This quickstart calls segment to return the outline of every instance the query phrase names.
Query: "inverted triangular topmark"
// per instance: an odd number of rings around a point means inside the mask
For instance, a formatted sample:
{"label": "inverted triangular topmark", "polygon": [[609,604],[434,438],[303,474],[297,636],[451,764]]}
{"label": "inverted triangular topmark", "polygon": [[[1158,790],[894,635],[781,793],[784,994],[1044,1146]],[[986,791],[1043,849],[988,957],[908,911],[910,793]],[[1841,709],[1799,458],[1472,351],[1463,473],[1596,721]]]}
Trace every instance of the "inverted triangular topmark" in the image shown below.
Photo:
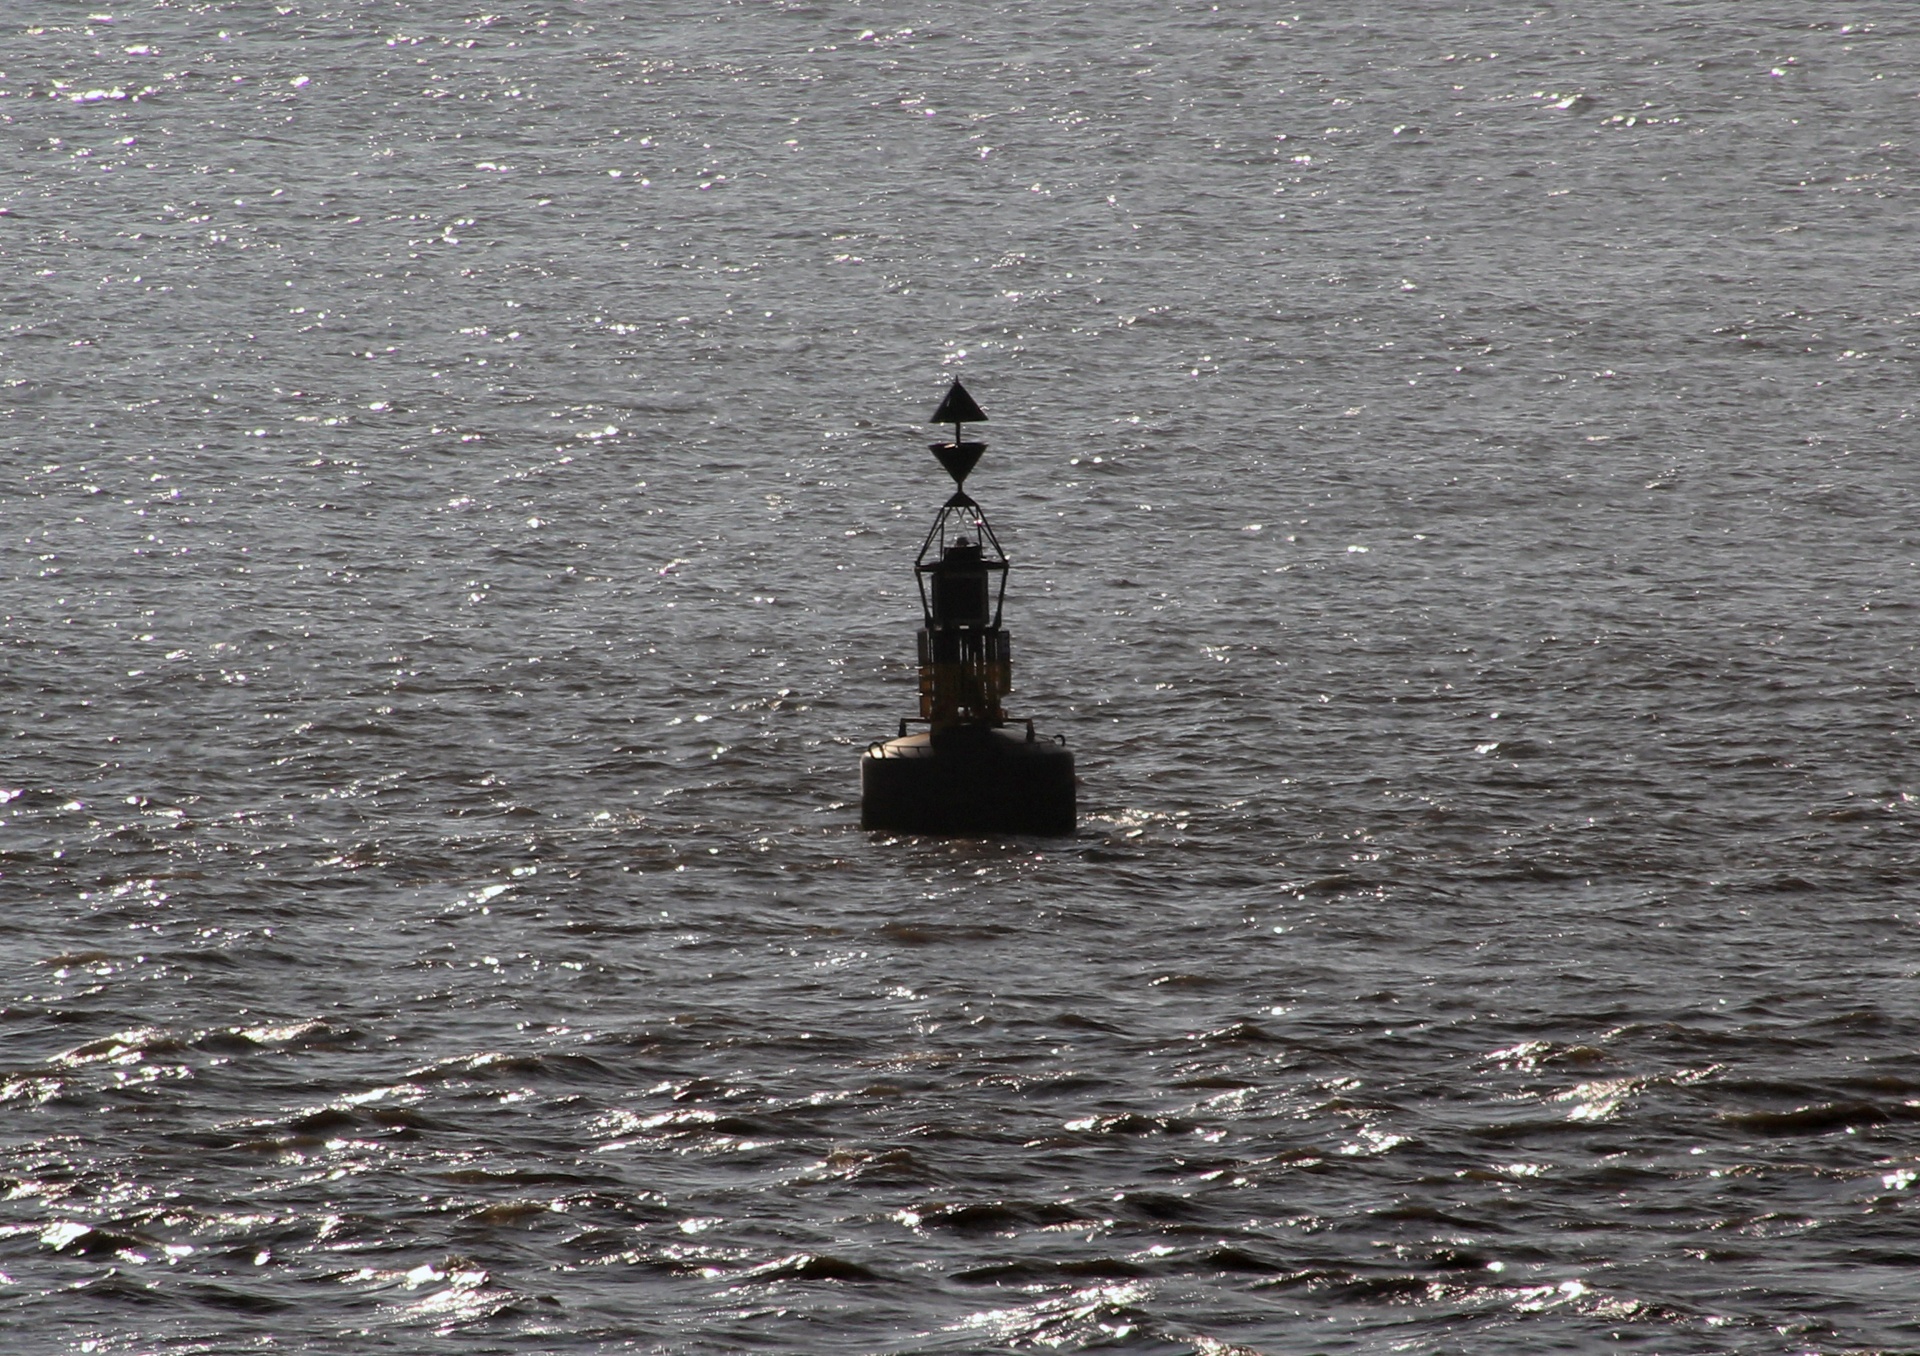
{"label": "inverted triangular topmark", "polygon": [[978,462],[986,447],[985,443],[968,441],[969,442],[932,444],[931,449],[936,457],[953,478],[957,488],[963,487],[965,478]]}

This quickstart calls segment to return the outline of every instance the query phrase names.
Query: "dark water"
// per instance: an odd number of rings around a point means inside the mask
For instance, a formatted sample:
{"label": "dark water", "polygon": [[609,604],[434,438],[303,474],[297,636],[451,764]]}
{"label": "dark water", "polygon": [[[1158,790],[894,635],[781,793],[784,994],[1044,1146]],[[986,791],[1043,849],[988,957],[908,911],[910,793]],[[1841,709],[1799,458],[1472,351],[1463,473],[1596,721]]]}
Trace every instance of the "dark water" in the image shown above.
{"label": "dark water", "polygon": [[[1920,841],[1916,838],[1912,219],[1920,21],[1891,0],[1511,7],[946,4],[290,4],[32,5],[0,16],[0,382],[0,712],[0,1345],[10,1352],[448,1351],[1851,1352],[1920,1350],[1912,1185],[1920,1178]],[[912,708],[913,552],[944,492],[920,421],[959,372],[992,417],[975,490],[1014,558],[1015,712],[1070,738],[1084,775],[1082,831],[1069,840],[897,841],[857,830],[857,754]]]}

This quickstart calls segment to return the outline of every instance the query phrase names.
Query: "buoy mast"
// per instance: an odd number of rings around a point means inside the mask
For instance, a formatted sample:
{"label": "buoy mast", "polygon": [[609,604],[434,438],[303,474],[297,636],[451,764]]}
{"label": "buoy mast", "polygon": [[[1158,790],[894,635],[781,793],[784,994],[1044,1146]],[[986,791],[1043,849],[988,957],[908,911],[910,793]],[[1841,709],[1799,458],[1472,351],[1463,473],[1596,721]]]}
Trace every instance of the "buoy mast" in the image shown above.
{"label": "buoy mast", "polygon": [[1007,733],[1002,699],[1011,689],[1010,645],[1001,623],[1009,565],[1000,543],[980,506],[964,491],[965,481],[985,450],[985,443],[965,441],[963,427],[987,418],[957,379],[933,415],[932,422],[953,424],[953,441],[929,445],[957,487],[935,518],[914,564],[924,618],[918,637],[920,716],[928,732],[910,736],[902,719],[898,738],[873,743],[862,760],[862,822],[865,827],[928,834],[1027,833],[1064,834],[1074,830],[1076,793],[1072,756],[1061,741],[1039,741],[1029,719],[1023,740]]}
{"label": "buoy mast", "polygon": [[965,479],[985,450],[985,443],[964,441],[961,435],[964,422],[985,422],[985,415],[957,380],[933,416],[933,422],[954,424],[954,441],[929,445],[954,480],[957,489],[942,507],[916,558],[915,571],[923,608],[924,626],[918,634],[921,718],[936,732],[969,723],[997,727],[1006,723],[1000,699],[1011,690],[1010,640],[1000,626],[1008,569],[1005,553],[979,505],[964,490]]}

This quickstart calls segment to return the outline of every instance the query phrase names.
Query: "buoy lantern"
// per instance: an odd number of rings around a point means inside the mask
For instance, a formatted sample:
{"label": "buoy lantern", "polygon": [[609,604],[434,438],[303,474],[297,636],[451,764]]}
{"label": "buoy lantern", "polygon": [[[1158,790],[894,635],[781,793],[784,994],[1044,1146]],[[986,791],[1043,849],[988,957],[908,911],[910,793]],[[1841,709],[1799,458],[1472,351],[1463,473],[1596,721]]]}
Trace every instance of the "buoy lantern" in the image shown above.
{"label": "buoy lantern", "polygon": [[[1040,740],[1030,719],[1020,722],[1025,734],[1012,733],[1001,700],[1012,688],[1009,639],[1000,626],[1009,563],[984,513],[963,487],[986,444],[962,440],[962,425],[987,418],[957,379],[933,415],[932,423],[954,425],[954,440],[930,446],[957,486],[933,522],[914,565],[924,614],[918,638],[920,716],[901,720],[898,738],[873,743],[861,760],[862,826],[871,829],[938,835],[1069,834],[1076,829],[1074,759],[1061,740]],[[925,733],[908,734],[911,723],[925,723]]]}

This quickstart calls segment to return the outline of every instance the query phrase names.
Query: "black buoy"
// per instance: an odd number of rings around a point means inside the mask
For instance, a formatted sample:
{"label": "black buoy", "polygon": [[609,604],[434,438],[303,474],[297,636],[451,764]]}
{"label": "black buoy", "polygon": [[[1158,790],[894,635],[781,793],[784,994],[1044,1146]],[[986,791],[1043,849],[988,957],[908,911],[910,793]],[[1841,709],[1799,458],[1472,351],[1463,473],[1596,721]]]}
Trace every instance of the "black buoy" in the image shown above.
{"label": "black buoy", "polygon": [[963,489],[986,444],[962,440],[961,425],[987,418],[957,379],[935,412],[932,422],[954,424],[954,441],[930,446],[957,486],[930,529],[915,564],[925,623],[919,633],[920,722],[928,729],[911,735],[902,719],[898,738],[873,743],[861,760],[862,824],[864,828],[938,835],[971,835],[1001,833],[1071,834],[1076,826],[1074,759],[1062,742],[1037,739],[1032,720],[1023,721],[1024,735],[1010,733],[1000,699],[1011,690],[1010,643],[1000,624],[1009,562],[982,510]]}

